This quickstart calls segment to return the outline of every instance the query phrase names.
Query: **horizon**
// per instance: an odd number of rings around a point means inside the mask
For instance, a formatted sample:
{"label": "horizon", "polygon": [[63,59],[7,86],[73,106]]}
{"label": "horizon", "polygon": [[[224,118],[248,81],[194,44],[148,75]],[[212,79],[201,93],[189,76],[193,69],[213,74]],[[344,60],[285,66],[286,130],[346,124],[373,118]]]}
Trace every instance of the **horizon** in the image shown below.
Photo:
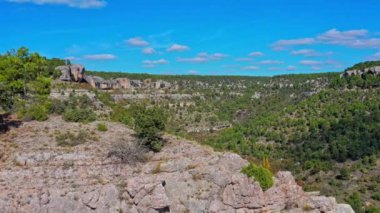
{"label": "horizon", "polygon": [[269,77],[281,75],[335,72],[342,72],[346,68],[361,61],[380,60],[380,28],[377,23],[379,19],[376,14],[380,9],[380,4],[370,0],[365,3],[354,1],[345,1],[343,5],[337,1],[327,3],[321,0],[306,2],[298,0],[290,2],[284,1],[252,1],[244,0],[237,4],[226,0],[216,1],[186,0],[179,3],[173,0],[160,3],[150,0],[142,2],[135,1],[73,0],[60,1],[56,0],[0,0],[0,19],[5,26],[0,29],[3,38],[0,42],[0,51],[3,52],[23,46],[27,47],[33,52],[38,52],[50,58],[65,58],[76,64],[83,64],[87,70],[96,70],[110,72],[143,73],[157,75],[248,76],[258,76]]}

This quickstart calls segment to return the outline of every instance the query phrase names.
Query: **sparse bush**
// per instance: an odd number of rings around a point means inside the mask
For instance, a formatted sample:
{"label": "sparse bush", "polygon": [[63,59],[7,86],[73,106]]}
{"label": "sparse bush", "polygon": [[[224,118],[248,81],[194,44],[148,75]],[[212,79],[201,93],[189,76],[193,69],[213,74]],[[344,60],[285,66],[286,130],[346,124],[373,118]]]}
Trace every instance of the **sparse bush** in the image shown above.
{"label": "sparse bush", "polygon": [[160,151],[163,145],[163,141],[161,137],[161,133],[165,128],[166,119],[167,119],[165,114],[163,110],[159,108],[147,108],[144,106],[136,106],[132,109],[134,113],[132,118],[134,118],[135,130],[143,145],[147,146],[150,149],[154,151]]}
{"label": "sparse bush", "polygon": [[377,192],[371,197],[375,200],[380,201],[380,192]]}
{"label": "sparse bush", "polygon": [[350,178],[350,173],[348,169],[346,168],[342,168],[340,171],[340,173],[337,177],[337,179],[344,180],[349,180]]}
{"label": "sparse bush", "polygon": [[122,163],[134,164],[137,162],[144,162],[146,159],[146,154],[148,150],[142,145],[138,143],[132,142],[128,142],[123,140],[113,145],[109,152],[108,153],[108,157],[116,157],[120,159]]}
{"label": "sparse bush", "polygon": [[356,192],[350,196],[346,199],[346,202],[351,205],[351,206],[354,210],[354,211],[358,213],[363,212],[362,209],[362,202],[360,194],[357,192]]}
{"label": "sparse bush", "polygon": [[104,123],[98,123],[97,126],[97,130],[99,131],[103,131],[104,132],[108,130],[108,128],[106,124]]}
{"label": "sparse bush", "polygon": [[253,177],[255,181],[259,182],[260,185],[263,190],[265,191],[271,187],[273,186],[273,184],[272,173],[267,169],[261,166],[258,166],[254,164],[251,163],[245,167],[240,171],[245,174],[249,177]]}
{"label": "sparse bush", "polygon": [[74,122],[91,122],[96,120],[96,115],[91,109],[85,108],[83,109],[66,109],[63,115],[63,117],[65,121]]}
{"label": "sparse bush", "polygon": [[42,105],[38,105],[37,104],[29,106],[26,113],[25,118],[33,120],[42,121],[47,120],[48,118],[48,114],[49,110],[44,106]]}
{"label": "sparse bush", "polygon": [[27,100],[18,100],[16,105],[17,113],[18,118],[20,118],[28,120],[34,120],[43,121],[48,119],[49,115],[49,111],[51,107],[51,101],[45,96],[34,96],[34,97]]}
{"label": "sparse bush", "polygon": [[380,213],[380,208],[376,207],[368,207],[365,212],[366,213]]}
{"label": "sparse bush", "polygon": [[55,138],[58,146],[74,146],[85,143],[87,140],[90,137],[88,133],[84,131],[81,131],[77,134],[75,134],[70,132],[62,133],[64,134],[59,133]]}
{"label": "sparse bush", "polygon": [[51,102],[50,114],[51,113],[60,115],[64,113],[64,112],[67,107],[67,102],[56,99],[52,99]]}

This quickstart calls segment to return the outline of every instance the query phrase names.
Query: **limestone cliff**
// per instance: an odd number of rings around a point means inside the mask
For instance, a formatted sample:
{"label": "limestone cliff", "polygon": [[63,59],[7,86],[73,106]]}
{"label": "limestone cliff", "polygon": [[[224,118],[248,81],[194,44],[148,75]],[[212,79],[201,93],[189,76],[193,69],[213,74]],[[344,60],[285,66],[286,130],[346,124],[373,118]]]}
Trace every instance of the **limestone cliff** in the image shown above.
{"label": "limestone cliff", "polygon": [[[264,192],[254,180],[239,172],[248,162],[236,154],[216,152],[199,144],[170,136],[166,136],[167,144],[160,153],[150,153],[148,161],[144,163],[126,164],[117,159],[107,157],[108,150],[117,142],[123,140],[133,142],[133,131],[121,124],[107,123],[109,131],[100,133],[96,129],[96,123],[86,124],[66,123],[58,117],[54,117],[44,122],[29,122],[0,135],[0,144],[4,153],[0,163],[0,212],[140,212],[277,212],[353,212],[350,206],[336,203],[335,198],[320,196],[316,193],[305,193],[289,172],[276,173],[274,186]],[[89,132],[91,136],[86,143],[73,147],[57,147],[54,135],[58,132],[74,132],[80,129]]]}

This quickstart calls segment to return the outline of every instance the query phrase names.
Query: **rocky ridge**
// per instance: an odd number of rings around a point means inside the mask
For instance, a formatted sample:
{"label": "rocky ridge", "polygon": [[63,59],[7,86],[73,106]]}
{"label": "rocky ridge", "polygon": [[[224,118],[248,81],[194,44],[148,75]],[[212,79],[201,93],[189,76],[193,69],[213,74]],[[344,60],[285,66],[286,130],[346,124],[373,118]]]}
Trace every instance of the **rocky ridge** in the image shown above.
{"label": "rocky ridge", "polygon": [[[120,140],[134,142],[133,131],[121,124],[107,123],[109,130],[101,133],[96,130],[96,122],[89,124],[66,123],[58,117],[54,117],[44,122],[29,122],[0,135],[0,145],[5,148],[0,163],[0,209],[4,212],[156,212],[294,212],[353,212],[349,205],[337,204],[334,198],[321,196],[316,193],[305,193],[289,172],[278,172],[275,177],[275,183],[273,187],[264,192],[256,181],[239,172],[248,162],[236,154],[216,152],[199,144],[170,136],[166,136],[167,144],[160,153],[149,153],[149,159],[146,163],[125,164],[116,159],[107,157],[108,150]],[[73,147],[58,147],[54,137],[58,131],[63,132],[67,131],[74,132],[79,130],[88,131],[92,136],[86,143]]]}
{"label": "rocky ridge", "polygon": [[375,66],[371,67],[363,69],[354,69],[346,70],[343,74],[342,72],[341,77],[346,77],[358,75],[368,74],[377,75],[375,76],[380,75],[380,66]]}
{"label": "rocky ridge", "polygon": [[77,64],[71,65],[64,65],[56,67],[55,69],[61,71],[60,81],[79,82],[86,82],[94,88],[104,90],[124,89],[125,90],[137,88],[149,88],[157,90],[162,89],[168,89],[172,87],[170,83],[166,81],[160,80],[153,82],[152,79],[146,79],[142,81],[140,80],[134,80],[126,78],[118,78],[106,80],[98,76],[94,76],[85,74],[85,67]]}

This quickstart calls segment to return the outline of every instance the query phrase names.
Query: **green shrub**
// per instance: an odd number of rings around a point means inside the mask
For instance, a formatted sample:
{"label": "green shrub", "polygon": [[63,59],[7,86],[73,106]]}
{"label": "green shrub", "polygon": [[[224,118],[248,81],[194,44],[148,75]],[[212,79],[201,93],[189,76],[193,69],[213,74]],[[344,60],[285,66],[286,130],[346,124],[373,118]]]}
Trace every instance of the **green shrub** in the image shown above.
{"label": "green shrub", "polygon": [[63,114],[65,110],[67,107],[67,103],[66,101],[62,101],[57,99],[53,99],[52,98],[51,103],[50,113],[54,114],[58,114],[59,115]]}
{"label": "green shrub", "polygon": [[27,115],[26,113],[25,117],[30,119],[39,121],[43,121],[48,119],[48,115],[49,111],[45,106],[41,105],[31,105],[27,110]]}
{"label": "green shrub", "polygon": [[350,173],[348,169],[346,168],[342,168],[340,171],[340,173],[337,177],[337,179],[344,180],[349,180],[350,178]]}
{"label": "green shrub", "polygon": [[104,132],[108,130],[108,128],[106,124],[104,123],[98,123],[97,126],[97,130],[99,131],[103,131]]}
{"label": "green shrub", "polygon": [[366,213],[380,213],[380,208],[376,207],[368,207],[365,212]]}
{"label": "green shrub", "polygon": [[362,202],[360,194],[357,192],[355,192],[355,193],[348,197],[346,200],[347,203],[350,204],[354,211],[358,213],[363,212],[362,209]]}
{"label": "green shrub", "polygon": [[249,177],[253,177],[255,181],[259,182],[260,185],[263,190],[265,191],[271,187],[273,186],[273,184],[272,173],[267,169],[261,166],[258,166],[254,164],[251,163],[245,167],[240,171],[245,174]]}
{"label": "green shrub", "polygon": [[136,106],[132,108],[134,121],[135,130],[142,143],[150,149],[154,151],[160,151],[163,145],[163,141],[161,137],[161,133],[165,128],[166,119],[167,119],[163,110],[159,108],[147,108],[144,106]]}
{"label": "green shrub", "polygon": [[74,146],[85,143],[88,138],[89,138],[89,134],[88,133],[84,131],[81,131],[77,134],[75,134],[70,132],[62,133],[64,134],[59,133],[55,138],[58,146]]}
{"label": "green shrub", "polygon": [[19,118],[21,118],[29,120],[34,120],[43,121],[48,119],[49,115],[49,111],[51,107],[51,101],[46,97],[48,96],[36,96],[28,100],[20,100],[18,101],[16,106],[17,110],[17,114]]}
{"label": "green shrub", "polygon": [[132,126],[132,116],[130,110],[129,110],[118,104],[113,107],[112,110],[110,117],[111,120],[116,122],[120,122],[126,125]]}
{"label": "green shrub", "polygon": [[74,122],[82,122],[86,123],[87,122],[91,122],[96,120],[96,115],[91,109],[85,108],[83,109],[66,109],[63,115],[63,117],[65,121]]}
{"label": "green shrub", "polygon": [[371,197],[375,200],[380,201],[380,192],[377,192]]}

